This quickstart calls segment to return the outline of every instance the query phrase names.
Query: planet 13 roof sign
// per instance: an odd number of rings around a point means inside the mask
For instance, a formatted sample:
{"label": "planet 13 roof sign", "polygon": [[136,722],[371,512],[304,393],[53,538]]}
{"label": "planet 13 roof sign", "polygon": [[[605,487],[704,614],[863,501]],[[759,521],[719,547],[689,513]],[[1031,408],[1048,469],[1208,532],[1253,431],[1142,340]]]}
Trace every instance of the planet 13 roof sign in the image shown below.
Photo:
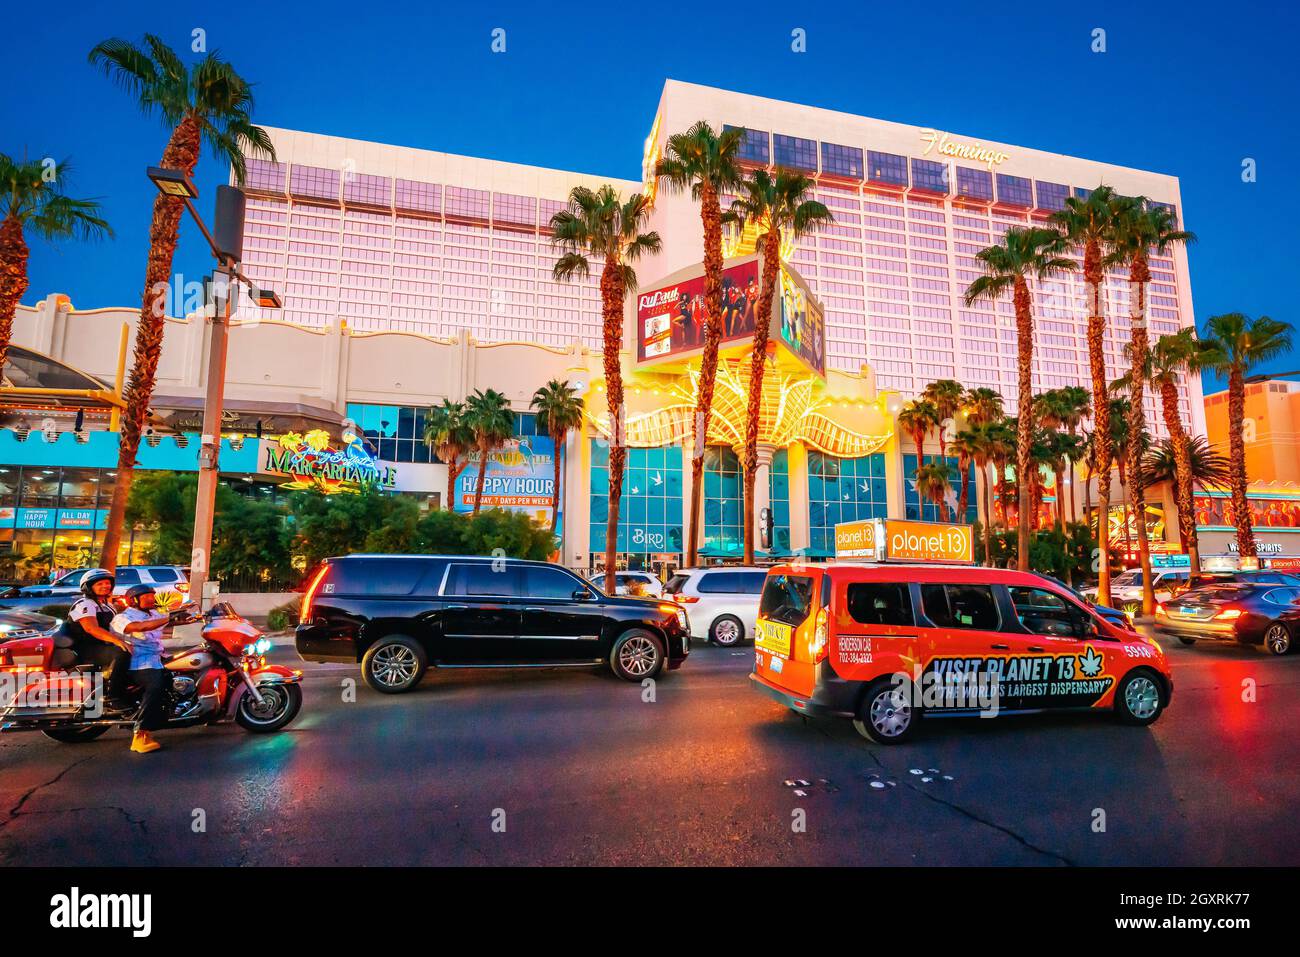
{"label": "planet 13 roof sign", "polygon": [[314,488],[324,493],[355,492],[368,485],[390,488],[396,485],[396,468],[382,464],[365,448],[359,436],[350,431],[343,433],[343,449],[333,448],[328,432],[313,429],[305,434],[287,433],[274,444],[267,444],[266,451],[265,472],[288,475],[293,479],[282,486],[291,489]]}

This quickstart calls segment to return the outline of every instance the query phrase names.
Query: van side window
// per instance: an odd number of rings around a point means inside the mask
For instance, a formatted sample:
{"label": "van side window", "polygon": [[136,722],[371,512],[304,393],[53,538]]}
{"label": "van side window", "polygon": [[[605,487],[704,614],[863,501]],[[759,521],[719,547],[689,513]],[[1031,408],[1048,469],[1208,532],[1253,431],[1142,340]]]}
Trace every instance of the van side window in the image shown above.
{"label": "van side window", "polygon": [[938,627],[980,630],[997,630],[1000,624],[1000,618],[991,586],[963,584],[921,584],[921,590],[924,612]]}
{"label": "van side window", "polygon": [[846,593],[848,611],[853,620],[862,624],[909,626],[915,625],[909,587],[906,583],[880,583],[872,582],[849,584]]}

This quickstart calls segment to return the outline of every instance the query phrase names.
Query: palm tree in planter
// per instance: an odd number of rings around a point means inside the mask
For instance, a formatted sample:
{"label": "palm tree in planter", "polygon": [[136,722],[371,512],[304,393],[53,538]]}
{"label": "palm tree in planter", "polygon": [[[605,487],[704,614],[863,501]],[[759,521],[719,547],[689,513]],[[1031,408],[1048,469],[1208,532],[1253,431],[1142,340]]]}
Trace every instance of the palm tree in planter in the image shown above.
{"label": "palm tree in planter", "polygon": [[927,384],[922,391],[920,398],[934,406],[938,420],[937,430],[941,459],[946,459],[946,438],[944,424],[955,417],[961,409],[966,395],[964,387],[957,381],[949,379],[942,379]]}
{"label": "palm tree in planter", "polygon": [[938,411],[931,403],[918,399],[906,403],[898,414],[899,427],[911,437],[915,445],[918,470],[924,463],[923,445],[926,439],[938,424]]}
{"label": "palm tree in planter", "polygon": [[614,595],[616,588],[617,537],[619,510],[626,459],[623,429],[624,390],[620,362],[623,334],[624,301],[629,290],[636,288],[636,275],[632,265],[643,255],[657,253],[662,246],[658,232],[643,232],[652,208],[644,194],[633,194],[624,201],[613,187],[607,184],[594,191],[583,186],[572,189],[568,207],[551,218],[552,244],[562,251],[552,270],[559,282],[590,276],[592,258],[602,262],[600,283],[602,307],[603,366],[609,416],[609,506],[605,553],[606,591]]}
{"label": "palm tree in planter", "polygon": [[[1104,345],[1106,323],[1102,287],[1107,269],[1117,264],[1121,259],[1114,247],[1115,193],[1111,187],[1100,185],[1084,199],[1070,197],[1065,200],[1064,208],[1052,214],[1052,222],[1064,233],[1071,245],[1083,251],[1083,278],[1088,291],[1087,337],[1091,377],[1094,454],[1093,472],[1097,478],[1099,519],[1098,526],[1099,555],[1109,555],[1108,518],[1110,499],[1112,452]],[[1105,605],[1110,603],[1110,567],[1106,560],[1099,567],[1098,602]]]}
{"label": "palm tree in planter", "polygon": [[[266,132],[251,122],[253,103],[251,85],[213,51],[190,67],[159,37],[147,33],[140,45],[112,37],[93,48],[88,57],[134,99],[145,115],[157,115],[171,132],[159,164],[162,168],[180,170],[191,178],[205,143],[219,159],[228,161],[237,183],[245,182],[245,151],[274,159],[274,149]],[[124,395],[126,406],[121,422],[117,471],[99,564],[110,570],[115,568],[138,448],[154,389],[164,330],[168,291],[185,199],[160,193],[154,200],[142,303],[135,336],[133,364]]]}
{"label": "palm tree in planter", "polygon": [[551,533],[556,533],[560,493],[560,458],[569,432],[581,426],[583,403],[575,388],[558,380],[551,380],[535,392],[530,404],[535,411],[537,428],[550,436],[554,445],[553,463],[554,467]]}
{"label": "palm tree in planter", "polygon": [[6,362],[16,309],[29,285],[27,270],[29,254],[27,233],[52,243],[71,238],[92,239],[114,235],[108,224],[100,215],[99,201],[72,197],[63,192],[72,169],[69,163],[49,164],[42,160],[20,161],[0,153],[0,376]]}
{"label": "palm tree in planter", "polygon": [[1240,313],[1229,313],[1210,317],[1206,322],[1203,350],[1198,357],[1200,367],[1209,369],[1228,379],[1230,487],[1239,557],[1256,558],[1257,552],[1247,497],[1247,479],[1245,467],[1244,412],[1245,378],[1256,366],[1290,352],[1293,328],[1290,324],[1263,316],[1252,319]]}
{"label": "palm tree in planter", "polygon": [[742,226],[751,222],[757,227],[762,255],[762,274],[750,360],[751,368],[748,386],[745,445],[742,460],[744,491],[744,564],[752,564],[754,557],[754,488],[757,471],[757,450],[763,379],[766,367],[769,332],[774,302],[780,286],[780,250],[784,238],[799,239],[823,225],[834,221],[825,204],[808,198],[813,193],[814,181],[807,176],[778,167],[773,174],[765,169],[756,170],[742,183],[740,196],[732,205],[728,214]]}
{"label": "palm tree in planter", "polygon": [[1032,405],[1033,316],[1029,277],[1042,281],[1075,268],[1075,263],[1062,255],[1066,246],[1065,238],[1057,229],[1009,227],[999,243],[981,250],[976,256],[986,272],[967,287],[964,298],[968,307],[981,299],[995,300],[1011,292],[1017,323],[1018,381],[1017,481],[1019,488],[1018,527],[1018,569],[1029,571],[1030,526],[1029,521],[1029,483],[1024,479],[1030,468],[1031,446],[1033,440]]}
{"label": "palm tree in planter", "polygon": [[[1190,569],[1200,571],[1199,548],[1193,501],[1192,441],[1184,427],[1178,405],[1178,383],[1181,376],[1198,367],[1202,346],[1195,337],[1195,329],[1188,327],[1176,333],[1162,336],[1148,352],[1146,361],[1141,368],[1143,377],[1160,396],[1163,418],[1171,439],[1167,443],[1171,449],[1175,466],[1175,479],[1173,483],[1181,539],[1188,552]],[[1116,383],[1126,389],[1133,374],[1131,370]]]}
{"label": "palm tree in planter", "polygon": [[454,511],[454,500],[455,483],[468,464],[466,453],[475,446],[475,436],[466,419],[466,410],[463,403],[444,399],[442,405],[431,407],[426,414],[426,422],[423,440],[447,466],[448,472],[445,508],[449,511]]}
{"label": "palm tree in planter", "polygon": [[473,446],[478,451],[478,470],[472,514],[477,515],[480,511],[490,453],[502,447],[514,434],[514,418],[507,398],[495,390],[474,390],[465,403],[465,423],[471,431],[474,439]]}
{"label": "palm tree in planter", "polygon": [[722,194],[741,188],[743,176],[737,157],[746,131],[736,128],[717,133],[706,121],[699,121],[686,131],[669,137],[655,171],[658,182],[669,192],[690,191],[692,198],[699,203],[703,233],[705,300],[707,310],[692,432],[692,476],[686,559],[687,567],[695,566],[697,560],[703,489],[704,454],[715,386],[723,318]]}
{"label": "palm tree in planter", "polygon": [[937,506],[941,521],[948,521],[948,508],[946,498],[951,489],[950,467],[944,461],[932,461],[919,466],[916,476],[917,489],[920,500],[931,502]]}

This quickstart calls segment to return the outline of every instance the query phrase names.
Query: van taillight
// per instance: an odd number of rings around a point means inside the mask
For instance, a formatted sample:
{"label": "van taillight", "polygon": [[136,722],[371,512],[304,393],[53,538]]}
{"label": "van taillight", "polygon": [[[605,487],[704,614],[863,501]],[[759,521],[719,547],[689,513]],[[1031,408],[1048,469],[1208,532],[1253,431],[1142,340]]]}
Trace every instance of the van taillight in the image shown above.
{"label": "van taillight", "polygon": [[821,608],[818,612],[815,621],[813,636],[810,649],[812,659],[814,663],[818,663],[828,656],[828,616],[826,608]]}
{"label": "van taillight", "polygon": [[311,610],[315,595],[323,579],[329,570],[329,565],[322,565],[310,583],[305,593],[299,616],[299,623],[304,624],[310,623]]}

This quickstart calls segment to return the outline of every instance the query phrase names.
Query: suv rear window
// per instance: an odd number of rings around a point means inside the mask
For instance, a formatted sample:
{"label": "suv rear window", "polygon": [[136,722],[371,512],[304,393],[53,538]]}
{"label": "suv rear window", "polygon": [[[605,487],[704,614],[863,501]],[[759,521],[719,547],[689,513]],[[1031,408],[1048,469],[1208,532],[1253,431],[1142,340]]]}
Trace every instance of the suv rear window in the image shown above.
{"label": "suv rear window", "polygon": [[911,626],[915,624],[909,586],[905,583],[870,582],[849,584],[846,594],[848,612],[855,622],[865,624]]}
{"label": "suv rear window", "polygon": [[986,585],[954,584],[922,584],[921,589],[923,607],[926,615],[937,627],[982,630],[997,630],[1001,622],[992,588]]}
{"label": "suv rear window", "polygon": [[779,574],[767,576],[761,596],[759,613],[762,617],[794,626],[802,624],[808,617],[812,609],[813,581],[812,577]]}
{"label": "suv rear window", "polygon": [[416,559],[347,560],[331,563],[329,573],[324,582],[325,586],[324,593],[338,595],[395,596],[411,595],[427,572],[436,567],[434,563]]}

